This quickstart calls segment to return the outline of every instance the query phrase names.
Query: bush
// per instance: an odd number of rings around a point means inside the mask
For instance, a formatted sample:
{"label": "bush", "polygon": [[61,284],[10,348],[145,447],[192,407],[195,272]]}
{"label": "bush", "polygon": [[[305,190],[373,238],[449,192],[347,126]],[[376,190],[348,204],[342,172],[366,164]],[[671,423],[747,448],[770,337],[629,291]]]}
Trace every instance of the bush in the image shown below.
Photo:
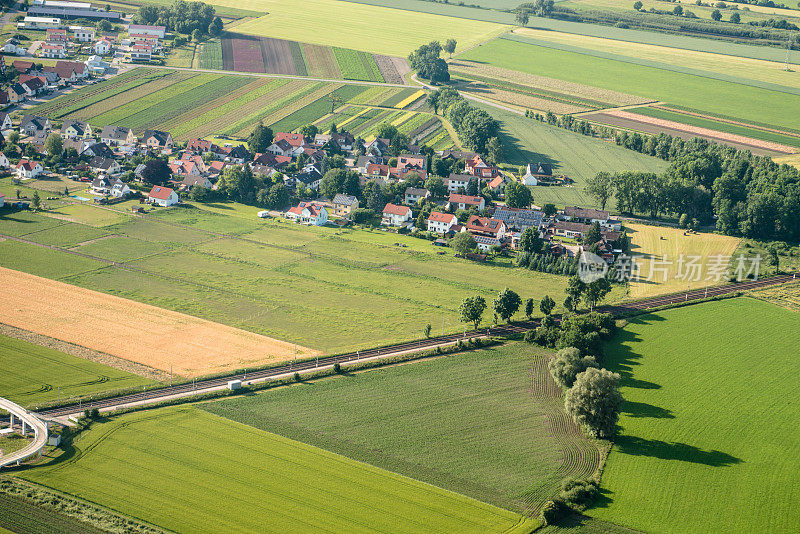
{"label": "bush", "polygon": [[302,381],[302,377],[299,372],[295,372],[293,377],[295,382],[299,382],[298,383]]}
{"label": "bush", "polygon": [[341,367],[340,363],[336,362],[334,365],[333,369],[336,374],[340,374],[341,372]]}
{"label": "bush", "polygon": [[563,518],[567,511],[566,507],[558,501],[550,500],[545,503],[541,511],[541,518],[548,526],[556,523]]}
{"label": "bush", "polygon": [[99,418],[99,409],[97,408],[92,408],[90,414],[92,419],[96,419]]}
{"label": "bush", "polygon": [[561,491],[559,495],[559,500],[574,510],[579,511],[586,510],[596,500],[599,495],[599,490],[595,481],[587,479],[578,479],[572,478],[563,481]]}
{"label": "bush", "polygon": [[557,384],[562,387],[571,387],[573,384],[577,375],[590,367],[598,367],[597,362],[593,356],[582,356],[579,350],[574,347],[568,347],[560,350],[557,353],[548,363],[548,367],[551,375]]}

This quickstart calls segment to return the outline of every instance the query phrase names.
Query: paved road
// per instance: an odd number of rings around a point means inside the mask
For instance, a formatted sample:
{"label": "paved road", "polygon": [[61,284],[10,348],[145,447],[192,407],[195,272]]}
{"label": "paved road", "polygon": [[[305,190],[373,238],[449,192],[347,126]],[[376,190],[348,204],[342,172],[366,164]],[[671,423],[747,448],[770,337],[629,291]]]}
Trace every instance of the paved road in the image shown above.
{"label": "paved road", "polygon": [[[356,362],[380,359],[457,343],[459,339],[482,338],[492,335],[499,336],[523,333],[539,325],[538,321],[525,321],[512,324],[448,335],[334,356],[329,356],[301,362],[292,362],[273,368],[203,380],[126,395],[85,403],[68,405],[57,408],[41,410],[39,414],[46,418],[56,418],[63,422],[65,417],[78,413],[85,408],[95,407],[103,411],[110,411],[118,408],[149,404],[171,399],[218,391],[225,388],[229,380],[240,380],[245,384],[256,383],[291,376],[296,372],[302,373],[333,367],[337,362],[344,366]],[[692,301],[714,296],[790,282],[796,279],[794,275],[780,275],[755,281],[736,283],[662,296],[629,303],[601,308],[601,310],[620,315],[633,311],[650,309],[670,304]]]}
{"label": "paved road", "polygon": [[0,468],[8,465],[15,464],[25,459],[38,453],[46,445],[48,438],[48,432],[47,425],[35,414],[0,396],[0,409],[4,410],[23,421],[35,432],[34,441],[27,446],[15,452],[0,458]]}

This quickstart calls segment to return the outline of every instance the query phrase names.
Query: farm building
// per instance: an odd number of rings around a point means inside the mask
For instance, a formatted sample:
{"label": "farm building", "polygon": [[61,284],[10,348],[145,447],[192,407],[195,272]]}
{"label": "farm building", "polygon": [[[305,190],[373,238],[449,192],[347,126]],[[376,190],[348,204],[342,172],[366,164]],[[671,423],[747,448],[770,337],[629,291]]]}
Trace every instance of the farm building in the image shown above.
{"label": "farm building", "polygon": [[174,205],[179,202],[179,198],[177,194],[173,189],[161,186],[154,186],[148,194],[148,202],[161,206],[166,207]]}
{"label": "farm building", "polygon": [[107,20],[111,22],[117,22],[121,21],[122,17],[121,13],[84,7],[78,4],[77,8],[72,2],[60,2],[58,6],[48,2],[43,5],[38,5],[30,6],[27,12],[29,16],[36,17],[58,17],[62,19],[76,19]]}
{"label": "farm building", "polygon": [[45,30],[49,28],[59,28],[62,26],[60,18],[56,18],[35,16],[25,16],[22,22],[18,22],[16,26],[20,29],[39,30]]}
{"label": "farm building", "polygon": [[151,35],[163,39],[165,35],[166,29],[164,26],[158,26],[142,25],[130,24],[127,31],[131,34]]}
{"label": "farm building", "polygon": [[322,205],[311,202],[301,202],[296,206],[291,208],[286,212],[285,217],[290,220],[303,224],[321,226],[327,223],[328,219],[328,213],[326,208]]}
{"label": "farm building", "polygon": [[404,225],[412,220],[412,211],[410,207],[406,206],[399,206],[388,202],[383,210],[382,215],[381,225],[399,227]]}

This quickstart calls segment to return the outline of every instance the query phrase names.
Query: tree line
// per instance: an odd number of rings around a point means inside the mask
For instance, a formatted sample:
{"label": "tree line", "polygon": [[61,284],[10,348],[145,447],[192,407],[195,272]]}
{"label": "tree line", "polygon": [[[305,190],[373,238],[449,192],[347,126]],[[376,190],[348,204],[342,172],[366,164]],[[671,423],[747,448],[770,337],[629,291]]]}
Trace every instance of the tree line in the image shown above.
{"label": "tree line", "polygon": [[500,160],[502,152],[501,145],[498,138],[500,127],[498,122],[485,111],[470,105],[453,87],[443,87],[429,95],[428,102],[434,109],[436,114],[440,108],[442,111],[442,115],[450,121],[463,145],[469,149],[481,153],[487,153],[491,155],[490,159]]}
{"label": "tree line", "polygon": [[654,218],[660,215],[667,215],[714,225],[723,234],[768,240],[796,241],[800,239],[800,169],[784,164],[776,164],[770,157],[754,155],[726,145],[713,143],[701,138],[686,140],[663,133],[653,136],[622,132],[616,135],[616,143],[620,146],[669,161],[670,165],[663,174],[635,172],[600,173],[586,183],[586,189],[604,209],[611,197],[616,198],[616,207],[620,212],[645,214]]}
{"label": "tree line", "polygon": [[220,34],[223,26],[220,17],[216,16],[215,8],[203,2],[197,1],[188,2],[183,0],[176,0],[172,4],[160,6],[154,5],[142,5],[134,16],[134,21],[139,24],[165,26],[167,30],[189,35],[196,31],[200,33],[215,36]]}

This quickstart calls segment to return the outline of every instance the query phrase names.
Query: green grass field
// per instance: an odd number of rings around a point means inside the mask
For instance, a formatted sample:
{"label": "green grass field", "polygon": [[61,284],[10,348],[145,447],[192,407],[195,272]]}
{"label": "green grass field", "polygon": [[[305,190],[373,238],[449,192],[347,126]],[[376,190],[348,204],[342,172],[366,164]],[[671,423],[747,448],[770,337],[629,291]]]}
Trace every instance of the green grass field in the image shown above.
{"label": "green grass field", "polygon": [[[55,534],[102,534],[104,531],[57,512],[44,509],[21,498],[0,493],[0,533],[29,534],[36,534],[44,532]],[[6,527],[14,530],[6,530],[2,527]]]}
{"label": "green grass field", "polygon": [[800,413],[796,405],[796,379],[800,366],[796,355],[800,337],[800,314],[752,299],[738,298],[666,311],[634,319],[607,348],[607,367],[622,374],[622,392],[626,400],[620,420],[620,434],[607,461],[602,481],[603,501],[589,513],[595,517],[650,532],[796,532],[800,516],[793,497],[799,472],[796,459],[800,451]]}
{"label": "green grass field", "polygon": [[668,110],[650,107],[642,107],[627,110],[627,111],[655,118],[673,121],[694,126],[711,129],[743,136],[782,144],[800,148],[800,137],[785,135],[760,129],[733,124]]}
{"label": "green grass field", "polygon": [[[345,103],[352,99],[359,100],[360,95],[370,90],[369,86],[347,85],[300,80],[261,78],[239,75],[214,74],[138,68],[115,78],[83,88],[35,107],[31,112],[57,119],[69,118],[83,120],[99,127],[109,124],[117,124],[132,128],[138,132],[148,128],[155,128],[170,131],[176,140],[220,134],[244,137],[259,121],[279,129],[291,130],[318,120],[330,113],[330,95],[340,98],[339,102]],[[397,88],[382,88],[386,91],[375,106],[407,94],[409,89]],[[362,53],[356,53],[356,59],[361,58]]]}
{"label": "green grass field", "polygon": [[558,206],[573,205],[597,208],[596,201],[582,191],[584,181],[602,171],[637,170],[647,172],[661,172],[668,166],[664,161],[628,150],[606,141],[585,136],[489,106],[480,105],[502,124],[501,141],[504,146],[504,160],[520,167],[529,163],[552,163],[554,174],[565,174],[576,182],[573,187],[553,187],[537,186],[532,188],[535,205],[551,202]]}
{"label": "green grass field", "polygon": [[202,405],[208,411],[298,440],[512,510],[535,509],[555,493],[563,477],[591,475],[599,458],[597,448],[577,433],[565,435],[572,426],[563,413],[562,400],[545,367],[549,352],[521,342],[505,346],[458,354],[431,360],[317,381],[260,394]]}
{"label": "green grass field", "polygon": [[[601,57],[505,39],[497,39],[462,54],[459,59],[485,62],[495,66],[535,74],[545,74],[550,77],[577,83],[583,83],[590,79],[592,85],[606,89],[620,90],[629,93],[703,111],[722,116],[733,117],[759,124],[769,124],[779,128],[800,129],[800,118],[783,111],[800,107],[800,95],[730,82]],[[773,104],[767,108],[761,104],[767,100]]]}
{"label": "green grass field", "polygon": [[[317,0],[311,5],[295,0],[281,2],[274,0],[212,0],[212,4],[265,12],[264,16],[236,25],[237,32],[317,44],[336,46],[386,55],[404,57],[420,45],[435,40],[457,39],[460,48],[465,49],[502,33],[508,26],[489,22],[423,13],[415,13],[404,10],[331,0]],[[337,24],[331,25],[331,20],[336,20]]]}
{"label": "green grass field", "polygon": [[520,523],[520,515],[301,443],[216,416],[190,406],[127,415],[96,426],[74,442],[75,453],[56,452],[43,466],[21,473],[22,477],[177,532],[305,532],[318,529],[342,532],[394,532],[401,533],[444,532],[509,532]]}
{"label": "green grass field", "polygon": [[[183,207],[160,210],[146,220],[86,205],[74,205],[85,220],[93,220],[92,212],[112,215],[115,219],[101,230],[115,236],[73,246],[77,251],[110,261],[127,261],[133,269],[12,240],[0,241],[0,265],[219,322],[329,352],[354,349],[419,338],[428,322],[439,332],[444,319],[446,332],[463,331],[464,325],[459,321],[458,306],[465,297],[480,293],[490,302],[504,287],[511,287],[524,298],[539,298],[548,293],[560,303],[567,278],[510,267],[510,259],[500,259],[496,265],[481,265],[453,257],[451,250],[441,257],[429,241],[384,232],[349,229],[303,227],[279,220],[265,221],[254,216],[259,209],[226,202],[195,207]],[[55,231],[41,232],[66,223],[61,220],[33,213],[19,216],[20,221],[0,219],[0,233],[16,235],[37,243],[37,234],[52,242]],[[225,232],[242,238],[219,238],[204,231]],[[617,288],[608,300],[621,298],[623,291]],[[484,325],[492,319],[487,311]]]}
{"label": "green grass field", "polygon": [[46,347],[6,336],[0,334],[0,352],[3,362],[3,373],[0,373],[0,395],[24,406],[32,406],[38,403],[67,399],[71,397],[82,397],[101,392],[151,384],[152,380]]}

